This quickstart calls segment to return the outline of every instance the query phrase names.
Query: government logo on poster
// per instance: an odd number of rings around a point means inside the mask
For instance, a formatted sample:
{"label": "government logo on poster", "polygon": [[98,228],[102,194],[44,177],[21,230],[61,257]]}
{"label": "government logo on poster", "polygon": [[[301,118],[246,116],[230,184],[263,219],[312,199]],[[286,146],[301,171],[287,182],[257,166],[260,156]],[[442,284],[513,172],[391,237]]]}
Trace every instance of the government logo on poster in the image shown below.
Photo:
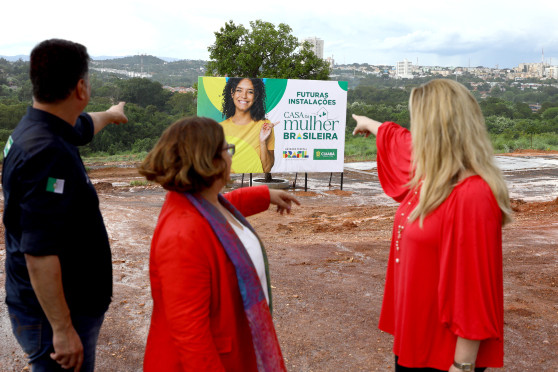
{"label": "government logo on poster", "polygon": [[337,149],[314,149],[314,153],[313,160],[337,160]]}

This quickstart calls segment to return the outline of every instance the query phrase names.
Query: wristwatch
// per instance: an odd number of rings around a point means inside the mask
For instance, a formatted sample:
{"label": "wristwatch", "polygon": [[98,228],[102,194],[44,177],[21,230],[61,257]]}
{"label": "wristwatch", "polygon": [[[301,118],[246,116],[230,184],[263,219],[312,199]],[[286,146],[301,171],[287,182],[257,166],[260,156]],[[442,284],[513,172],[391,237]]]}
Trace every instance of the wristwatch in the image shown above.
{"label": "wristwatch", "polygon": [[463,371],[469,372],[473,372],[475,369],[475,364],[473,363],[459,363],[455,361],[454,360],[453,365],[455,367]]}

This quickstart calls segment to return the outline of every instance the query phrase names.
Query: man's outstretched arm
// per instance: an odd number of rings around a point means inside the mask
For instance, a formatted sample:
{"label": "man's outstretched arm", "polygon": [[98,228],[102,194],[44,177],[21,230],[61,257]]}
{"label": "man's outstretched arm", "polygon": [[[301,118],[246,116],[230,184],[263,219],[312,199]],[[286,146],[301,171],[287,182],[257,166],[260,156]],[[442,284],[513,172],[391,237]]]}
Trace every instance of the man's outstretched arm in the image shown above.
{"label": "man's outstretched arm", "polygon": [[91,117],[93,121],[94,127],[94,134],[96,134],[102,130],[106,125],[113,123],[118,124],[123,123],[127,123],[128,119],[124,113],[124,108],[125,102],[121,102],[116,105],[114,105],[107,110],[102,112],[98,112],[88,113]]}

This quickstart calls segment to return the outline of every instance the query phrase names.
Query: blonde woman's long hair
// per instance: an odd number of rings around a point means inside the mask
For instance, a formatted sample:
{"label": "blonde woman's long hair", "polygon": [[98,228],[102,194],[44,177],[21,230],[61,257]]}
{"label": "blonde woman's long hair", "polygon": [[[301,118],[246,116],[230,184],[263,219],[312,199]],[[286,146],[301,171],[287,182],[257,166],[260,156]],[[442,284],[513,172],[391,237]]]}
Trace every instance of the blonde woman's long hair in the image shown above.
{"label": "blonde woman's long hair", "polygon": [[469,173],[481,176],[491,189],[502,212],[502,225],[511,221],[511,211],[508,190],[500,170],[495,164],[493,150],[486,128],[484,118],[477,102],[470,92],[462,85],[457,82],[446,79],[436,79],[413,89],[410,96],[409,105],[411,120],[411,130],[413,150],[413,164],[414,174],[409,184],[412,189],[420,188],[420,196],[418,206],[411,212],[410,221],[419,218],[421,227],[425,217],[439,206],[450,194],[462,175]]}

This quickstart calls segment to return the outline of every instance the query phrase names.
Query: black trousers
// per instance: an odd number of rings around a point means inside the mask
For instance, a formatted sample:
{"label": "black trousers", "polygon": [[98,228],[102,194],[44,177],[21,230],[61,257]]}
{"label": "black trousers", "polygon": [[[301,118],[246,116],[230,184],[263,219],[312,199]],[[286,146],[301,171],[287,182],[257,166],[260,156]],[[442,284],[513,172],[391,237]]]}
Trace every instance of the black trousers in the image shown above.
{"label": "black trousers", "polygon": [[[445,371],[433,368],[412,368],[401,366],[397,363],[398,359],[398,357],[396,354],[395,359],[395,372],[448,372],[446,371]],[[475,372],[484,372],[486,368],[482,367],[483,368],[475,368]]]}

